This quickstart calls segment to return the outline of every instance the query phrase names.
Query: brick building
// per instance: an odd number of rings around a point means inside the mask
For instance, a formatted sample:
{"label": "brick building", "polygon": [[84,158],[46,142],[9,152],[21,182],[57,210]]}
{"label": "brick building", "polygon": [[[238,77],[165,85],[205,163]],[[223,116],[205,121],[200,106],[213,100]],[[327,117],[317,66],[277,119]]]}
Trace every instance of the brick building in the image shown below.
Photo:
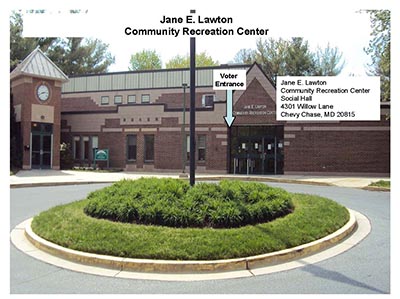
{"label": "brick building", "polygon": [[[189,69],[176,69],[98,74],[72,77],[68,78],[37,49],[33,55],[41,58],[36,61],[26,59],[20,65],[36,65],[37,70],[46,63],[47,72],[22,72],[20,67],[12,72],[11,77],[17,117],[21,124],[25,121],[24,130],[24,168],[59,168],[58,142],[71,143],[75,165],[93,166],[94,149],[109,149],[109,167],[122,168],[128,171],[182,171],[183,164],[189,165],[189,94],[187,86],[189,79]],[[227,65],[196,69],[196,169],[200,172],[255,174],[305,173],[312,174],[390,174],[390,121],[385,118],[390,112],[390,104],[382,103],[381,108],[381,121],[293,122],[276,121],[276,88],[257,64],[249,65]],[[236,118],[231,128],[228,128],[223,118],[226,108],[226,92],[212,89],[212,77],[214,68],[246,69],[247,89],[233,92],[233,108]],[[52,144],[50,151],[52,163],[44,163],[40,155],[43,151],[43,141],[39,141],[39,151],[33,151],[32,137],[37,135],[33,126],[45,126],[51,124],[51,132],[41,134],[51,136]],[[45,84],[49,90],[50,97],[42,100],[38,91]],[[35,117],[29,111],[33,110],[37,112]],[[105,162],[96,162],[104,167]],[[48,116],[50,109],[53,117]]]}

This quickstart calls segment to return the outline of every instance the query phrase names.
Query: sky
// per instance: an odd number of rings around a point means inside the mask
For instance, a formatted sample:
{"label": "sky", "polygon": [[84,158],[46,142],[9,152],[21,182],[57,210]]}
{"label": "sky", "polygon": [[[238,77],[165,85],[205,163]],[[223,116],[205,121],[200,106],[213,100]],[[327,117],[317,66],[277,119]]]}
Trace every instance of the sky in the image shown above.
{"label": "sky", "polygon": [[[369,17],[366,13],[353,13],[353,19],[359,28],[356,38],[347,36],[341,37],[335,36],[331,37],[309,36],[305,33],[302,37],[307,40],[314,51],[320,46],[323,50],[328,44],[332,47],[338,47],[339,51],[343,53],[343,61],[345,62],[342,74],[348,75],[350,73],[361,75],[365,75],[366,66],[370,62],[370,58],[363,50],[368,44],[370,38]],[[119,42],[117,38],[106,36],[102,40],[109,44],[109,49],[116,59],[115,65],[110,66],[110,71],[122,71],[127,70],[131,55],[144,49],[156,50],[160,55],[164,66],[167,61],[176,55],[186,55],[189,51],[189,41],[181,39],[173,43],[170,47],[160,46],[156,40],[149,40],[145,43],[133,43],[128,46],[123,42]],[[273,35],[272,34],[265,37],[253,37],[237,39],[238,38],[224,39],[212,41],[209,39],[203,39],[197,38],[196,43],[196,48],[197,52],[201,52],[205,51],[215,60],[222,64],[232,62],[235,55],[242,48],[256,49],[256,41],[260,38],[265,39],[269,37],[276,38],[281,37],[277,34]]]}
{"label": "sky", "polygon": [[[312,49],[319,47],[325,48],[329,43],[331,47],[337,47],[343,54],[345,64],[341,75],[365,75],[366,67],[370,60],[363,50],[368,44],[370,37],[370,26],[368,14],[359,12],[364,6],[349,4],[347,6],[337,5],[341,1],[335,1],[335,5],[327,3],[322,6],[320,1],[301,1],[301,3],[284,1],[251,1],[245,6],[232,4],[236,2],[220,2],[205,0],[198,2],[183,2],[173,0],[166,2],[158,1],[156,6],[154,1],[147,1],[139,6],[128,9],[124,6],[111,6],[104,7],[84,5],[80,2],[77,8],[81,8],[85,12],[83,23],[77,22],[63,22],[68,25],[66,30],[87,37],[99,38],[104,42],[109,44],[109,50],[115,57],[115,64],[110,67],[108,71],[128,71],[130,55],[145,49],[155,50],[161,57],[163,64],[176,55],[186,55],[189,51],[189,37],[157,37],[129,36],[125,35],[124,30],[128,26],[132,28],[155,28],[160,26],[160,20],[163,16],[182,17],[189,15],[190,9],[196,9],[196,15],[203,17],[225,16],[233,19],[232,27],[258,28],[269,29],[268,36],[262,36],[262,40],[269,37],[278,38],[304,37],[309,42]],[[202,36],[196,38],[196,49],[198,53],[205,51],[215,60],[222,64],[231,62],[238,51],[243,48],[255,48],[257,39],[261,36],[207,37]],[[47,22],[35,19],[27,29],[40,31],[55,30],[62,37],[63,24],[59,23],[49,27]],[[51,4],[45,8],[56,15],[60,8]],[[212,24],[210,28],[222,26],[220,24]],[[183,24],[174,24],[176,28]],[[199,28],[204,28],[199,24],[195,24]],[[264,9],[254,9],[260,6]]]}
{"label": "sky", "polygon": [[[275,38],[283,37],[288,39],[296,36],[302,37],[309,42],[311,49],[315,51],[320,46],[323,50],[328,44],[332,47],[338,47],[339,51],[343,53],[344,67],[341,74],[346,76],[351,73],[359,76],[365,75],[367,65],[370,63],[370,57],[364,52],[364,47],[367,47],[370,39],[370,23],[368,14],[349,9],[346,13],[341,13],[341,24],[335,25],[333,30],[330,25],[319,31],[303,31],[295,30],[292,35],[289,29],[284,28],[280,31],[278,25],[276,30],[271,22],[266,19],[264,28],[271,28],[267,36],[252,36],[244,38],[235,37],[227,38],[196,38],[196,49],[197,53],[205,51],[215,60],[222,64],[232,62],[235,55],[241,48],[256,48],[256,41],[260,38],[263,40],[270,37]],[[186,55],[189,51],[189,39],[174,39],[173,42],[165,41],[161,45],[158,39],[147,39],[136,42],[137,38],[130,37],[112,36],[105,34],[102,40],[110,45],[109,49],[112,54],[115,55],[116,61],[114,65],[110,66],[110,71],[123,71],[128,69],[129,61],[131,54],[138,52],[144,49],[153,49],[160,54],[163,64],[176,55]],[[247,18],[243,18],[242,22],[247,24]],[[291,24],[295,24],[297,22],[292,20]]]}

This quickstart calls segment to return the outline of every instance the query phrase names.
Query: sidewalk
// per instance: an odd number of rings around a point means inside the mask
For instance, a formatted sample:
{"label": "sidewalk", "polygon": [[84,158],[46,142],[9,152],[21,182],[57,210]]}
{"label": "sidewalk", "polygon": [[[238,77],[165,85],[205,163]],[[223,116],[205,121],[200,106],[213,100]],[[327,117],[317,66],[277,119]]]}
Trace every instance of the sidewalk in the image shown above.
{"label": "sidewalk", "polygon": [[[137,179],[141,177],[165,177],[178,178],[180,173],[159,173],[119,172],[94,172],[90,171],[54,170],[21,170],[16,175],[10,176],[10,187],[47,186],[75,184],[105,183],[114,182],[124,179]],[[333,177],[325,176],[289,175],[249,175],[215,174],[206,174],[200,173],[196,175],[196,180],[208,180],[237,179],[257,181],[297,183],[306,184],[331,185],[343,187],[362,188],[367,186],[372,182],[380,180],[390,180],[390,178],[374,177],[366,177],[338,176]]]}

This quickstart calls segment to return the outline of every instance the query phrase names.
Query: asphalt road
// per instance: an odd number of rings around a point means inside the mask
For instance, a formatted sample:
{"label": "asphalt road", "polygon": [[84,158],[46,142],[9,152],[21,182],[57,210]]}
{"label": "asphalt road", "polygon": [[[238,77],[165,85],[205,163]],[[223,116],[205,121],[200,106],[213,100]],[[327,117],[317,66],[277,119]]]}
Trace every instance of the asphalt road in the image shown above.
{"label": "asphalt road", "polygon": [[[130,293],[149,293],[154,294],[177,293],[219,293],[312,294],[316,293],[343,294],[390,293],[390,192],[373,192],[350,188],[330,187],[290,184],[270,184],[270,185],[281,187],[291,192],[318,194],[332,199],[367,216],[371,223],[372,231],[362,242],[347,252],[316,264],[311,264],[292,270],[248,278],[192,282],[169,282],[112,278],[79,273],[49,265],[22,253],[10,244],[10,294],[78,294],[100,293],[107,294]],[[84,198],[91,191],[106,186],[105,184],[11,189],[10,194],[10,231],[19,223],[53,206]]]}

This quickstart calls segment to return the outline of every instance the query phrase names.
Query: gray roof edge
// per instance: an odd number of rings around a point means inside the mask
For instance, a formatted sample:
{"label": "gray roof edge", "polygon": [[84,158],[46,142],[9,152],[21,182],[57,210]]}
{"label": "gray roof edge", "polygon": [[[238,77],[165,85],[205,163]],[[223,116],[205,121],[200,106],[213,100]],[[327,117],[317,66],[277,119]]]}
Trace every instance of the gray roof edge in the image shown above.
{"label": "gray roof edge", "polygon": [[[55,80],[65,82],[69,81],[69,80],[68,76],[64,74],[59,67],[42,52],[38,45],[38,47],[29,54],[11,73],[10,76],[11,79],[15,78],[21,75],[28,75],[33,77],[37,77]],[[45,59],[45,61],[49,63],[56,71],[60,75],[59,77],[50,75],[48,76],[42,74],[38,74],[30,72],[27,71],[28,66],[32,63],[33,60],[36,55],[39,55]]]}

